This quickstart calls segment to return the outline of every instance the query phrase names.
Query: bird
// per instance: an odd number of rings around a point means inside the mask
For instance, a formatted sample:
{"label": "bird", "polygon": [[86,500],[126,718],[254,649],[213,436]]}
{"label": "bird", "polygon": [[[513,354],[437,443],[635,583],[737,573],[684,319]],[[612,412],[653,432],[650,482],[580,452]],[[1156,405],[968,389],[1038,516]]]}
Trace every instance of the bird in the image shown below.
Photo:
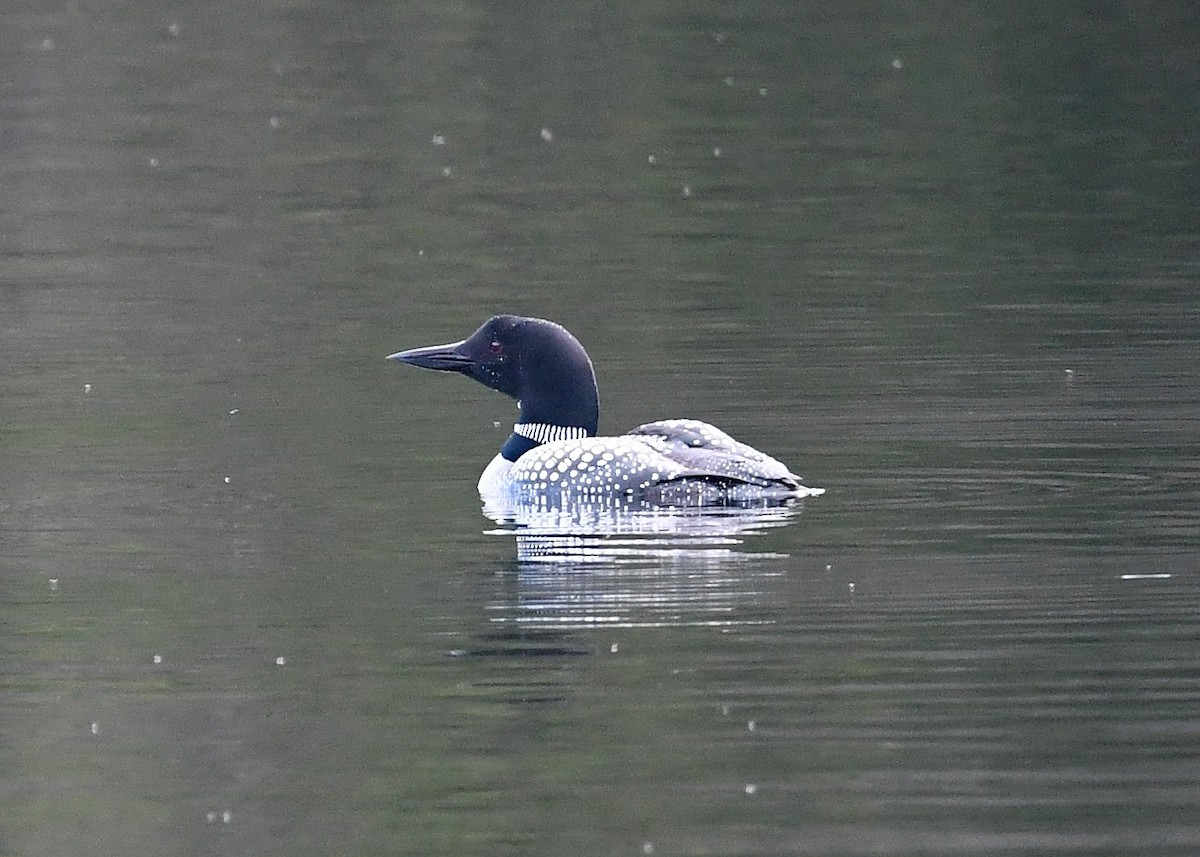
{"label": "bird", "polygon": [[589,503],[634,503],[643,508],[777,505],[824,493],[824,489],[808,487],[781,462],[737,440],[709,423],[694,419],[669,419],[646,423],[620,436],[598,437],[599,395],[592,361],[576,337],[558,323],[539,318],[502,314],[490,318],[466,339],[442,345],[413,348],[388,355],[389,360],[428,369],[460,373],[517,400],[520,417],[503,446],[481,474],[477,488],[484,499],[538,504]]}

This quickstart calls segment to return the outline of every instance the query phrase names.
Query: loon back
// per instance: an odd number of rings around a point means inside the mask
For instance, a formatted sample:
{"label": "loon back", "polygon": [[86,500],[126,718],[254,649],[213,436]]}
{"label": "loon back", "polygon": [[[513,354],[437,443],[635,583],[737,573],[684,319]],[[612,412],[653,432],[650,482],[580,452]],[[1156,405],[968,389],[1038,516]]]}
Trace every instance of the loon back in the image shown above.
{"label": "loon back", "polygon": [[793,488],[801,488],[800,479],[779,461],[733,438],[716,427],[702,421],[686,419],[672,419],[645,424],[632,430],[629,434],[661,449],[673,460],[689,468],[714,476],[766,486],[776,484]]}
{"label": "loon back", "polygon": [[459,372],[517,399],[522,419],[481,477],[478,488],[485,499],[500,497],[523,503],[634,501],[649,505],[690,506],[777,502],[824,493],[822,489],[808,488],[783,464],[704,422],[680,418],[645,424],[620,437],[596,437],[599,409],[594,370],[583,346],[562,326],[540,319],[503,315],[487,320],[470,338],[446,345],[418,348],[391,354],[389,359],[437,370]]}

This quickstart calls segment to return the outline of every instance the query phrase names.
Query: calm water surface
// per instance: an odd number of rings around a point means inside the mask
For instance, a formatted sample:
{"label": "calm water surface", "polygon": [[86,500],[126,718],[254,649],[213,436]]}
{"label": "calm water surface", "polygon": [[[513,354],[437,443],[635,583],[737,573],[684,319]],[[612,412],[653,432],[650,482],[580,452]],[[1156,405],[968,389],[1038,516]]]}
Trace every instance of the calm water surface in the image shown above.
{"label": "calm water surface", "polygon": [[[1200,177],[1195,11],[1185,2],[1140,9],[972,4],[560,4],[542,9],[388,2],[14,3],[0,21],[0,854],[411,854],[1190,855],[1200,852],[1200,517]],[[596,360],[606,432],[673,415],[706,419],[785,461],[828,494],[782,513],[679,520],[655,515],[609,536],[499,526],[481,515],[474,480],[506,435],[513,403],[469,381],[387,365],[385,353],[464,336],[498,310],[541,315],[567,323]]]}

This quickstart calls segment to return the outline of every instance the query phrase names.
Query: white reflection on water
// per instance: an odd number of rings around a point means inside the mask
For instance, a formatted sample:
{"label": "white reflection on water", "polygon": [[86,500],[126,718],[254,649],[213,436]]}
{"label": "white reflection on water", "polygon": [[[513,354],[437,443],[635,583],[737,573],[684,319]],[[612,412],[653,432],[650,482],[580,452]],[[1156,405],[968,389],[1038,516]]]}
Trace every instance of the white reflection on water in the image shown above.
{"label": "white reflection on water", "polygon": [[786,553],[753,550],[752,540],[768,531],[788,526],[801,511],[800,502],[753,507],[659,508],[620,503],[572,505],[549,508],[484,508],[501,527],[486,532],[516,539],[516,589],[491,605],[493,621],[543,629],[594,627],[650,627],[700,625],[726,626],[770,623],[761,608],[769,591],[768,581],[784,574]]}

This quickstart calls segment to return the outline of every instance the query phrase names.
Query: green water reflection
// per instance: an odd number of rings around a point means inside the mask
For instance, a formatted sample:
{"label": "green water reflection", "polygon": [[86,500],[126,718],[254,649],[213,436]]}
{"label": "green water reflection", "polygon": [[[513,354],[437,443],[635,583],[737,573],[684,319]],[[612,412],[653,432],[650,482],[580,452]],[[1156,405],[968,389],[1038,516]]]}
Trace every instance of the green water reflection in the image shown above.
{"label": "green water reflection", "polygon": [[[1196,852],[1196,561],[1200,417],[1196,14],[1191,5],[673,3],[527,6],[361,2],[47,4],[15,0],[1,11],[0,205],[0,853],[811,854],[1190,854]],[[666,416],[702,417],[778,457],[829,492],[783,526],[738,535],[731,544],[642,547],[550,572],[480,515],[474,480],[507,433],[511,403],[461,379],[403,375],[381,358],[400,347],[452,339],[499,310],[564,321],[594,356],[608,433]]]}

